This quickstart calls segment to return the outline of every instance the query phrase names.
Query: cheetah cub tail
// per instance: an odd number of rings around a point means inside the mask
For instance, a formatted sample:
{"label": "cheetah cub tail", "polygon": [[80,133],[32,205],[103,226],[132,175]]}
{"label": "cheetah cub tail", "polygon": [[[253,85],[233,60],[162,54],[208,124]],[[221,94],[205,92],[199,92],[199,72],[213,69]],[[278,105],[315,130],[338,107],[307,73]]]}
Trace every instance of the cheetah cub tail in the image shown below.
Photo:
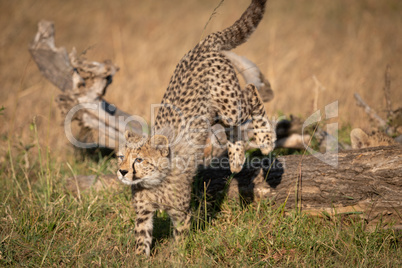
{"label": "cheetah cub tail", "polygon": [[257,27],[260,21],[262,20],[265,9],[266,0],[253,0],[249,6],[239,19],[231,26],[227,28],[222,31],[214,33],[206,37],[204,45],[208,46],[209,44],[211,50],[220,51],[224,50],[226,51],[231,50],[247,41],[247,40],[251,35]]}

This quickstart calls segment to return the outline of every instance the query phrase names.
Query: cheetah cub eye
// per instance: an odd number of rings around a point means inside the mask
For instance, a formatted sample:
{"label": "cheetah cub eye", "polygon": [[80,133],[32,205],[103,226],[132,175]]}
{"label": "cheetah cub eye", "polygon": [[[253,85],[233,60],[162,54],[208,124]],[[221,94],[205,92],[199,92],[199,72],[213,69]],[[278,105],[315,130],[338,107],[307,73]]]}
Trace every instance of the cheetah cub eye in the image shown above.
{"label": "cheetah cub eye", "polygon": [[118,163],[121,164],[122,163],[124,159],[124,155],[120,153],[119,153],[116,155]]}

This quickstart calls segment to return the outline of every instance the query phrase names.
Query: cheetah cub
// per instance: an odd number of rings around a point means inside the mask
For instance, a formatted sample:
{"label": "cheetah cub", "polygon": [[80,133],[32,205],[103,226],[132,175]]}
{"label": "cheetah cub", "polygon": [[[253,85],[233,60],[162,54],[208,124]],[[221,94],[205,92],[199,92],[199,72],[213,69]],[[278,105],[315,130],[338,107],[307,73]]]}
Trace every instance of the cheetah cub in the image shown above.
{"label": "cheetah cub", "polygon": [[240,171],[244,161],[243,143],[236,128],[251,118],[255,141],[264,155],[270,153],[273,149],[276,136],[273,128],[267,118],[262,100],[255,86],[249,83],[245,89],[241,89],[233,66],[224,53],[245,42],[255,29],[263,17],[266,0],[252,0],[251,4],[237,21],[231,26],[222,31],[210,34],[185,55],[177,65],[161,103],[152,132],[151,137],[141,137],[126,132],[126,143],[119,156],[118,178],[125,184],[131,185],[136,216],[135,224],[136,252],[150,256],[153,226],[152,220],[155,210],[164,209],[172,219],[175,239],[180,240],[189,229],[190,221],[190,204],[192,180],[204,152],[204,148],[212,125],[218,123],[229,129],[226,133],[231,135],[229,144],[231,171]]}
{"label": "cheetah cub", "polygon": [[359,149],[372,147],[383,146],[397,145],[398,143],[393,139],[384,133],[379,131],[373,131],[372,133],[368,134],[361,129],[359,128],[355,128],[350,133],[352,149]]}

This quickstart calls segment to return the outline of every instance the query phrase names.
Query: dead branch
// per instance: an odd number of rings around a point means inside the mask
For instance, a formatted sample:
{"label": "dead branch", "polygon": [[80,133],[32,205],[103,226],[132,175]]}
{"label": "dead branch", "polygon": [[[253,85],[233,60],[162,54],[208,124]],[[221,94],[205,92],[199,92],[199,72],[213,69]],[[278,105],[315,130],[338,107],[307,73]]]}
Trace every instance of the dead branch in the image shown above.
{"label": "dead branch", "polygon": [[391,88],[390,69],[390,65],[387,65],[384,75],[384,94],[386,102],[387,119],[388,118],[392,118],[393,114],[391,96]]}
{"label": "dead branch", "polygon": [[29,50],[32,56],[43,76],[51,82],[62,91],[71,90],[73,85],[72,79],[73,67],[71,66],[67,52],[65,48],[56,48],[54,42],[54,36],[55,32],[53,23],[48,21],[41,21],[38,25],[38,31],[32,43],[29,48]]}
{"label": "dead branch", "polygon": [[[54,23],[47,21],[41,21],[38,25],[38,31],[29,49],[32,56],[42,74],[62,91],[56,100],[63,115],[71,115],[70,121],[66,122],[68,125],[72,121],[77,121],[81,128],[97,132],[95,146],[99,145],[115,149],[118,145],[118,141],[123,138],[124,128],[128,127],[138,134],[142,133],[141,125],[133,120],[130,120],[130,115],[109,104],[104,98],[107,88],[111,83],[114,75],[119,69],[109,61],[101,63],[87,60],[81,55],[77,55],[75,48],[69,56],[64,47],[56,48],[54,41]],[[77,112],[71,113],[75,107]]]}
{"label": "dead branch", "polygon": [[354,93],[354,96],[356,100],[358,106],[364,108],[364,110],[368,115],[370,118],[377,122],[377,124],[381,127],[385,128],[387,125],[387,124],[370,106],[366,104],[358,93]]}
{"label": "dead branch", "polygon": [[391,91],[390,66],[387,65],[384,75],[384,85],[383,89],[386,102],[386,108],[387,116],[385,121],[371,108],[364,102],[358,93],[354,94],[358,106],[363,107],[365,111],[369,116],[372,119],[377,123],[378,127],[383,129],[387,135],[392,136],[395,134],[402,134],[402,108],[400,107],[394,111],[392,107]]}

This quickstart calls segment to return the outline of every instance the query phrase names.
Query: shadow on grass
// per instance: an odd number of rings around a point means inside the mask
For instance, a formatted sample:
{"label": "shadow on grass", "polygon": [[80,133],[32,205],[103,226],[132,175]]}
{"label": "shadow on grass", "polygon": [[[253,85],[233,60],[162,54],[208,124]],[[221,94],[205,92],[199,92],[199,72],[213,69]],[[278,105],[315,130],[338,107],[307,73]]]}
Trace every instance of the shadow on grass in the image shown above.
{"label": "shadow on grass", "polygon": [[[207,166],[209,167],[200,166],[197,175],[193,184],[193,197],[192,201],[193,215],[193,227],[197,229],[204,229],[205,225],[211,222],[221,210],[223,202],[229,198],[238,200],[241,207],[244,208],[255,201],[255,187],[261,187],[274,189],[281,183],[285,165],[277,158],[272,155],[267,156],[263,156],[258,149],[249,155],[241,172],[235,174],[231,173],[229,166],[225,166],[225,164],[219,163],[214,166]],[[225,156],[220,159],[226,162]]]}

